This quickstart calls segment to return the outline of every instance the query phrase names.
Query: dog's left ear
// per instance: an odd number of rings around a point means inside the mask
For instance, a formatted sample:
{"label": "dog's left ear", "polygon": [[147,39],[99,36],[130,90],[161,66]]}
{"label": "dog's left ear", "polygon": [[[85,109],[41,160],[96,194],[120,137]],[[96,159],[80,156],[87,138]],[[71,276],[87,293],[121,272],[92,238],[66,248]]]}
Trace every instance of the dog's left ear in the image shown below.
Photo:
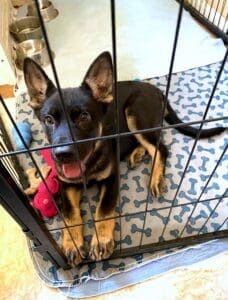
{"label": "dog's left ear", "polygon": [[110,103],[113,99],[112,91],[113,85],[113,72],[112,61],[111,56],[109,52],[103,52],[103,53],[99,55],[91,65],[89,69],[86,74],[82,84],[88,86],[91,91],[93,96],[97,101],[105,103]]}

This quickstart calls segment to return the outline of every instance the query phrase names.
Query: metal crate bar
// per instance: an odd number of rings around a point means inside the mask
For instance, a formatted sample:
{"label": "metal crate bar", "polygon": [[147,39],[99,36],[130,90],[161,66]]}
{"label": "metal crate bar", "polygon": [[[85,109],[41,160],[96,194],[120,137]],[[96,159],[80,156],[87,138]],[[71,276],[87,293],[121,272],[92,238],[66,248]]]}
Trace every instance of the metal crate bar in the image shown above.
{"label": "metal crate bar", "polygon": [[23,232],[31,239],[36,247],[38,247],[40,253],[44,256],[50,259],[57,267],[59,266],[65,268],[67,267],[67,263],[64,255],[56,243],[52,236],[44,225],[41,220],[32,207],[29,202],[27,198],[23,193],[18,187],[12,178],[7,170],[0,160],[0,202],[3,206],[10,214],[19,224],[22,228]]}
{"label": "metal crate bar", "polygon": [[[184,4],[184,0],[181,0],[178,13],[176,27],[174,38],[173,46],[171,56],[169,71],[164,102],[162,113],[161,127],[163,127],[164,118],[168,100],[168,97],[170,86],[172,76],[172,72],[175,59],[176,52],[178,40],[180,29],[183,10]],[[153,160],[152,165],[149,182],[151,182],[155,166],[155,162],[157,157],[158,150],[161,140],[161,129],[159,132],[159,136],[158,140],[156,144],[156,149]],[[141,248],[143,239],[145,226],[147,217],[146,212],[145,214],[142,229],[139,247],[139,249]],[[150,195],[151,195],[150,187],[149,185],[148,190],[146,206],[146,211],[148,208]]]}
{"label": "metal crate bar", "polygon": [[[206,3],[203,8],[203,2],[197,1],[188,2],[180,0],[179,8],[170,63],[161,123],[159,127],[140,130],[133,132],[120,132],[119,122],[120,108],[119,109],[117,82],[117,65],[115,0],[110,0],[110,10],[112,41],[113,71],[113,93],[116,104],[115,116],[116,118],[116,132],[110,135],[82,140],[75,140],[70,124],[69,117],[67,113],[55,64],[51,54],[51,49],[43,18],[39,9],[40,4],[39,0],[34,0],[36,8],[51,64],[52,70],[62,106],[62,110],[66,117],[68,126],[72,141],[68,143],[62,143],[54,146],[50,145],[44,147],[28,148],[16,124],[6,106],[1,96],[0,100],[3,106],[25,147],[25,150],[15,151],[10,147],[10,151],[0,154],[0,202],[20,225],[25,233],[34,242],[34,249],[38,251],[44,256],[51,260],[56,266],[67,268],[67,259],[60,248],[52,237],[51,231],[67,229],[75,248],[78,249],[71,233],[71,228],[83,225],[91,224],[91,222],[83,222],[82,224],[68,225],[65,220],[57,204],[56,207],[62,219],[64,226],[48,230],[41,218],[40,219],[29,203],[27,198],[16,184],[3,164],[1,159],[25,153],[28,153],[43,181],[48,189],[47,185],[36,162],[33,157],[32,152],[47,148],[51,148],[68,145],[75,145],[76,161],[80,161],[78,148],[78,144],[94,141],[112,139],[116,140],[117,148],[116,158],[117,162],[118,190],[119,198],[118,202],[120,207],[120,138],[134,135],[140,133],[159,132],[159,137],[156,145],[156,149],[151,168],[150,179],[152,178],[157,154],[161,140],[163,130],[167,130],[184,126],[189,125],[199,124],[198,133],[193,146],[171,205],[164,207],[148,210],[149,202],[150,190],[148,190],[146,206],[145,210],[135,213],[122,214],[121,211],[114,217],[107,218],[100,220],[95,220],[93,214],[90,202],[88,200],[88,206],[96,236],[99,244],[99,238],[96,227],[96,223],[111,219],[119,220],[120,226],[120,241],[122,240],[122,225],[121,218],[144,213],[144,217],[139,246],[126,249],[122,249],[121,243],[119,249],[115,251],[112,257],[122,257],[174,247],[191,245],[210,240],[211,239],[228,237],[228,230],[220,230],[224,225],[227,219],[213,232],[201,234],[202,230],[218,207],[222,200],[228,198],[227,191],[221,196],[209,199],[200,200],[203,193],[206,189],[227,148],[225,148],[203,189],[198,199],[188,204],[194,207],[192,212],[188,217],[187,221],[179,237],[171,240],[164,241],[160,241],[146,245],[142,244],[147,215],[154,210],[158,211],[160,210],[169,209],[167,221],[164,226],[162,233],[163,239],[170,217],[173,208],[182,206],[187,204],[175,204],[175,200],[178,194],[195,148],[200,136],[201,131],[205,123],[228,119],[228,116],[220,118],[206,119],[208,111],[227,60],[227,51],[222,62],[203,116],[202,120],[191,122],[172,125],[164,126],[164,118],[172,77],[172,73],[175,57],[183,10],[184,7],[188,8],[193,15],[198,14],[205,24],[210,23],[212,27],[215,26],[217,30],[222,31],[205,16],[206,12]],[[198,203],[214,200],[218,202],[200,229],[197,235],[185,237],[181,237]],[[85,194],[87,194],[87,186],[85,177],[82,171],[83,186]],[[223,3],[222,13],[226,4]],[[212,11],[210,10],[209,17]]]}
{"label": "metal crate bar", "polygon": [[[111,0],[110,4],[111,12],[110,10],[111,18],[111,23],[112,41],[112,45],[113,67],[113,99],[115,99],[116,109],[115,113],[116,131],[117,136],[115,140],[116,142],[117,149],[116,156],[117,167],[118,193],[118,199],[117,203],[120,208],[120,194],[121,196],[120,187],[120,133],[119,114],[120,116],[119,101],[117,85],[117,59],[116,38],[116,15],[115,0]],[[120,238],[118,239],[122,240],[122,223],[121,218],[119,218],[120,230]],[[122,251],[122,243],[120,243],[120,254]],[[119,214],[120,216],[120,211]]]}
{"label": "metal crate bar", "polygon": [[[228,145],[227,144],[221,155],[212,172],[202,190],[197,200],[194,204],[194,205],[193,209],[191,213],[188,217],[187,221],[179,236],[180,238],[183,234],[183,233],[191,218],[194,213],[198,203],[200,203],[200,200],[208,185],[213,176],[214,175],[216,170],[223,158],[225,154],[228,147]],[[220,198],[218,199],[223,199],[225,194]]]}
{"label": "metal crate bar", "polygon": [[[196,137],[190,153],[186,164],[180,181],[174,197],[172,201],[172,205],[169,211],[166,224],[165,225],[162,232],[162,236],[163,236],[166,230],[167,225],[169,221],[172,210],[172,207],[177,197],[184,178],[191,160],[193,154],[200,136],[203,126],[203,123],[201,123]],[[202,120],[205,120],[212,101],[216,90],[226,62],[227,60],[228,50],[226,50],[226,52],[220,68],[218,72],[218,74],[213,87],[212,90],[211,94],[206,107]]]}
{"label": "metal crate bar", "polygon": [[[218,10],[219,4],[220,3],[218,0],[214,16],[212,22],[210,19],[212,10],[213,2],[211,5],[210,11],[208,17],[206,17],[205,13],[201,13],[201,9],[203,1],[201,1],[201,5],[197,9],[197,6],[191,1],[185,1],[184,5],[185,9],[189,11],[191,15],[204,25],[213,33],[217,36],[222,38],[225,44],[227,44],[228,42],[228,32],[225,32],[225,27],[228,21],[226,16],[224,25],[223,29],[220,29],[219,24],[221,19],[221,15],[218,23],[215,23],[215,18]],[[226,1],[222,2],[225,8],[225,3]],[[223,8],[221,13],[223,12],[224,8]],[[180,0],[176,1],[180,2]]]}

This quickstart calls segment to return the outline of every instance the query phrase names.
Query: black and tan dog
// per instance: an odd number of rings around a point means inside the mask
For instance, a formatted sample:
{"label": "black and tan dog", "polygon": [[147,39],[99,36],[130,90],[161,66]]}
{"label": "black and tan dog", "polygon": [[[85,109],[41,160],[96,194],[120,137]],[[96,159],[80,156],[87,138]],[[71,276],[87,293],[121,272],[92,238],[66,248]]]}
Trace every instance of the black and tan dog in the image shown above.
{"label": "black and tan dog", "polygon": [[[113,72],[111,56],[108,52],[103,52],[91,65],[80,87],[61,89],[62,94],[68,119],[63,112],[59,94],[56,88],[41,68],[32,59],[25,59],[24,68],[25,80],[31,100],[30,103],[44,127],[49,142],[53,145],[71,142],[72,138],[77,141],[116,133],[115,113],[116,109],[113,97]],[[115,140],[111,139],[101,140],[77,144],[77,152],[74,145],[58,146],[52,149],[52,155],[57,167],[59,179],[63,182],[66,196],[65,217],[68,225],[82,224],[79,204],[81,196],[83,176],[87,183],[96,181],[100,189],[99,203],[96,209],[95,219],[100,221],[95,223],[99,240],[94,233],[91,243],[89,255],[91,259],[96,260],[107,258],[112,254],[114,246],[113,234],[115,222],[113,218],[118,196],[117,182],[118,183]],[[117,96],[119,103],[119,120],[120,132],[125,132],[157,127],[161,125],[162,111],[165,98],[159,89],[147,83],[133,81],[117,82]],[[147,134],[137,134],[120,139],[120,152],[121,158],[129,154],[129,163],[132,168],[140,163],[146,152],[153,158],[155,153],[159,132],[155,131]],[[77,246],[77,249],[73,243],[68,231],[64,230],[62,246],[72,265],[80,263],[85,255],[83,244],[83,231],[82,226],[71,227],[71,234]],[[155,160],[153,175],[150,184],[152,193],[156,198],[161,194],[162,190],[164,170],[167,153],[166,147],[161,142]],[[182,123],[168,103],[165,119],[171,124]],[[201,131],[201,137],[207,137],[223,132],[223,127]],[[197,130],[191,127],[186,126],[178,129],[183,133],[193,137],[196,136]],[[76,160],[78,155],[81,160]]]}

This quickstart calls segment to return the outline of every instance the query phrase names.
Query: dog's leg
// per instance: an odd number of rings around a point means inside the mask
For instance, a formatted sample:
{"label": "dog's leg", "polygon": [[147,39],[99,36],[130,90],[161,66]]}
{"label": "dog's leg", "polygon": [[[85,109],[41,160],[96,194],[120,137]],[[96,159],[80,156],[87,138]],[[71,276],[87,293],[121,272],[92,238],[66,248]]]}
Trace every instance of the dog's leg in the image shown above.
{"label": "dog's leg", "polygon": [[[161,143],[157,152],[156,159],[154,164],[154,168],[150,184],[151,190],[153,195],[156,197],[160,196],[163,190],[164,179],[165,161],[167,155],[165,146]],[[156,146],[153,144],[149,134],[135,134],[135,137],[140,144],[146,149],[152,158],[153,159],[154,159],[156,150]],[[125,112],[127,122],[129,130],[133,132],[139,129],[143,129],[137,127],[136,120],[135,116],[126,109]]]}
{"label": "dog's leg", "polygon": [[95,218],[95,222],[96,230],[93,235],[90,248],[90,253],[89,255],[92,260],[98,261],[110,257],[113,252],[114,246],[114,236],[115,218],[114,220],[115,213],[115,209],[118,195],[117,176],[111,176],[107,179],[101,183],[100,193],[100,197],[98,205],[96,209]]}
{"label": "dog's leg", "polygon": [[[83,231],[82,220],[80,212],[80,206],[79,206],[81,195],[81,190],[77,190],[76,187],[70,186],[71,187],[66,187],[65,191],[68,204],[68,209],[64,212],[64,216],[67,226],[78,225],[73,227],[69,227],[69,229],[64,229],[63,232],[62,247],[64,252],[68,259],[68,263],[72,266],[79,264],[85,256],[85,253],[83,245],[84,244],[83,237]],[[69,233],[70,230],[70,235]]]}
{"label": "dog's leg", "polygon": [[[164,180],[165,162],[164,157],[161,152],[161,146],[157,151],[156,159],[154,163],[154,168],[153,173],[151,179],[150,185],[153,196],[158,197],[162,194],[164,184]],[[136,138],[136,139],[146,148],[152,159],[152,160],[155,158],[156,146],[150,143],[143,135],[137,133]]]}
{"label": "dog's leg", "polygon": [[138,145],[140,146],[137,146],[129,156],[128,159],[128,164],[129,168],[133,169],[139,166],[145,156],[146,152],[146,150],[142,145]]}

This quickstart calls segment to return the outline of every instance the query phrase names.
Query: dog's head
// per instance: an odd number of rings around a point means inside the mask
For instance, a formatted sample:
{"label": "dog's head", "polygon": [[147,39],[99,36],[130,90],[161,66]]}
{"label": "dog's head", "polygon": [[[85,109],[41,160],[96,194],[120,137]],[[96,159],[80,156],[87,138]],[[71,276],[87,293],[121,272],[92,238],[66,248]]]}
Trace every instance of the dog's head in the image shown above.
{"label": "dog's head", "polygon": [[[30,98],[30,103],[43,126],[50,144],[54,145],[72,142],[72,134],[75,141],[102,136],[102,121],[107,108],[107,105],[113,101],[112,89],[113,87],[113,73],[111,56],[108,52],[104,52],[93,62],[88,70],[80,87],[62,89],[61,91],[63,100],[65,105],[66,115],[64,114],[60,96],[57,89],[42,69],[33,60],[26,58],[24,62],[24,76]],[[52,148],[52,155],[60,175],[64,178],[71,180],[81,177],[81,173],[85,172],[87,163],[93,154],[97,142],[88,142],[78,144],[77,148],[79,153],[80,161],[78,164],[74,145],[59,146]]]}

